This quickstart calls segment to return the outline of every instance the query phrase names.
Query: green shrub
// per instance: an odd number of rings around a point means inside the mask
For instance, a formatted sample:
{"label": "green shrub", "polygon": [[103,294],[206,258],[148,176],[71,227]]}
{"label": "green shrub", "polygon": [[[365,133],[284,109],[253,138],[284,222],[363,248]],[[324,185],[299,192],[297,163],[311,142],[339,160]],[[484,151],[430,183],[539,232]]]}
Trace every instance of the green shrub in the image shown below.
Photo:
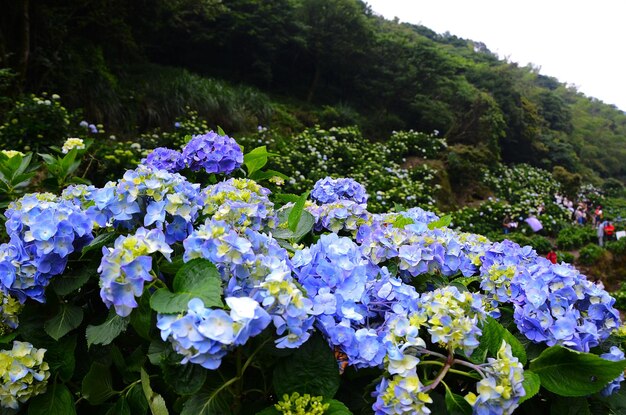
{"label": "green shrub", "polygon": [[568,252],[561,251],[557,251],[557,262],[564,262],[572,264],[574,261],[574,255]]}
{"label": "green shrub", "polygon": [[58,95],[49,96],[45,93],[40,96],[32,95],[23,98],[15,103],[12,109],[4,116],[3,123],[0,127],[0,147],[7,149],[30,151],[36,151],[47,148],[52,145],[61,146],[70,133],[70,114],[66,108],[62,106]]}
{"label": "green shrub", "polygon": [[597,240],[597,234],[594,228],[587,226],[580,226],[574,225],[563,228],[559,233],[557,239],[557,246],[561,249],[570,250],[579,248],[587,244]]}
{"label": "green shrub", "polygon": [[626,253],[626,238],[621,238],[621,239],[614,241],[608,241],[606,244],[606,249],[608,250],[615,255],[625,255]]}
{"label": "green shrub", "polygon": [[552,243],[546,238],[542,236],[538,235],[533,235],[530,239],[530,244],[537,253],[541,255],[544,255],[551,251],[552,247]]}
{"label": "green shrub", "polygon": [[580,250],[580,252],[578,260],[581,264],[586,265],[593,265],[597,263],[606,251],[601,247],[597,245],[593,244],[588,244]]}

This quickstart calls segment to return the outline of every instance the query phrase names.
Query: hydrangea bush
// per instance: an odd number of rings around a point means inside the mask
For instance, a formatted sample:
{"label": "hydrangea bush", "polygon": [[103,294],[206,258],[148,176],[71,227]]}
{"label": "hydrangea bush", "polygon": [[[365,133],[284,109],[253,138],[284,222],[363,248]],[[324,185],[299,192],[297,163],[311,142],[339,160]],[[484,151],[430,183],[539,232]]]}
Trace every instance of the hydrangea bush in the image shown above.
{"label": "hydrangea bush", "polygon": [[[493,243],[483,236],[449,229],[450,220],[417,207],[393,213],[370,213],[366,187],[352,179],[323,177],[302,195],[274,194],[262,183],[278,176],[276,172],[263,170],[270,154],[262,146],[245,155],[231,137],[213,132],[193,137],[180,154],[165,148],[153,151],[138,167],[102,187],[71,185],[60,194],[28,194],[11,203],[5,213],[8,239],[0,247],[0,405],[3,414],[194,414],[470,414],[559,413],[565,407],[587,414],[591,407],[611,414],[623,410],[624,346],[626,335],[612,296],[569,264],[552,264],[530,248],[508,241]],[[210,183],[193,183],[200,169]]]}

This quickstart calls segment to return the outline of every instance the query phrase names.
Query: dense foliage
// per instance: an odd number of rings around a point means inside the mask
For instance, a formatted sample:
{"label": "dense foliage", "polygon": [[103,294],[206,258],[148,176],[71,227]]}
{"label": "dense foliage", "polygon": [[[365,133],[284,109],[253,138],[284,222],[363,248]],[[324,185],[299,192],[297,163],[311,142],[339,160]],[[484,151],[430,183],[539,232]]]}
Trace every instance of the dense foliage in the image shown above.
{"label": "dense foliage", "polygon": [[[263,169],[271,155],[261,146],[244,155],[234,140],[219,131],[192,137],[180,152],[163,148],[151,151],[141,164],[105,186],[69,185],[60,194],[30,193],[12,202],[5,213],[8,238],[0,247],[2,335],[0,339],[0,404],[4,413],[65,414],[89,412],[107,414],[273,414],[302,413],[320,414],[521,413],[556,411],[565,406],[584,411],[592,407],[617,413],[623,409],[620,387],[626,362],[621,348],[626,338],[612,297],[569,264],[552,264],[532,249],[509,241],[491,243],[487,238],[446,228],[450,220],[416,207],[394,213],[370,214],[367,189],[352,179],[323,177],[301,196],[275,193],[258,182],[281,179],[280,173]],[[66,159],[85,151],[81,139],[65,142]],[[24,161],[24,154],[4,151],[5,160]]]}

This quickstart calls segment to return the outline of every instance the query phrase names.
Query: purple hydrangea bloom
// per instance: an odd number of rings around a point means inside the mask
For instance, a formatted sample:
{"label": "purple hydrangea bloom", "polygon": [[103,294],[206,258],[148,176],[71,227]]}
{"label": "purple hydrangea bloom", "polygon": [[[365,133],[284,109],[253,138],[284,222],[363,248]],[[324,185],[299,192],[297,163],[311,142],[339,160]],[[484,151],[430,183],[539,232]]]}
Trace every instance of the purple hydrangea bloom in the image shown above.
{"label": "purple hydrangea bloom", "polygon": [[241,149],[234,139],[227,136],[223,136],[213,132],[202,135],[194,136],[188,144],[184,148],[182,153],[185,164],[193,171],[198,171],[202,169],[209,173],[224,174],[229,174],[242,165],[243,161],[243,154]]}
{"label": "purple hydrangea bloom", "polygon": [[155,169],[165,170],[172,173],[182,170],[185,166],[185,162],[181,153],[175,150],[163,147],[160,147],[153,150],[146,158],[141,161],[142,164],[149,166]]}
{"label": "purple hydrangea bloom", "polygon": [[333,179],[328,177],[317,181],[311,193],[311,196],[314,200],[323,204],[336,202],[340,200],[349,200],[361,204],[367,203],[368,197],[364,186],[352,179],[346,178]]}

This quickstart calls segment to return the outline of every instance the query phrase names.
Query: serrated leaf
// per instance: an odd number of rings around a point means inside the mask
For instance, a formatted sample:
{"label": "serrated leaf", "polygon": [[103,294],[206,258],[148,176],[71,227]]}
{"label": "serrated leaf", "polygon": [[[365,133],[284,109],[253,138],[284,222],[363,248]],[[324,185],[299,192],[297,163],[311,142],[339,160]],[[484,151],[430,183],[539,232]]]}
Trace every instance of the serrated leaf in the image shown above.
{"label": "serrated leaf", "polygon": [[144,293],[138,302],[138,307],[131,312],[130,319],[130,323],[134,330],[143,338],[150,341],[150,331],[153,326],[152,321],[153,314],[150,305],[150,298],[148,293]]}
{"label": "serrated leaf", "polygon": [[56,340],[58,340],[70,331],[76,328],[81,324],[83,317],[83,310],[77,306],[69,304],[62,304],[58,314],[44,324],[44,329],[49,336]]}
{"label": "serrated leaf", "polygon": [[325,400],[321,403],[326,404],[326,403],[330,405],[324,413],[324,415],[352,415],[352,412],[341,402],[337,400],[332,399]]}
{"label": "serrated leaf", "polygon": [[274,370],[273,383],[275,391],[278,396],[285,394],[291,395],[291,392],[308,393],[314,396],[323,396],[327,398],[333,398],[339,386],[340,378],[336,360],[333,352],[320,335],[313,335],[309,340],[297,349],[288,357],[279,361]]}
{"label": "serrated leaf", "polygon": [[152,309],[160,313],[169,314],[182,312],[186,310],[189,301],[194,298],[200,298],[206,307],[223,307],[222,297],[221,277],[216,267],[210,261],[203,259],[195,259],[183,265],[174,278],[173,285],[174,293],[165,288],[161,288],[154,293],[150,300],[150,305]]}
{"label": "serrated leaf", "polygon": [[524,378],[523,385],[525,392],[525,396],[521,397],[519,402],[521,403],[531,398],[538,393],[541,385],[540,377],[535,373],[529,370],[524,370]]}
{"label": "serrated leaf", "polygon": [[51,369],[58,374],[62,381],[69,381],[73,376],[75,368],[75,352],[77,341],[77,336],[71,335],[54,342],[50,341],[42,345],[46,350],[45,359],[48,363]]}
{"label": "serrated leaf", "polygon": [[452,217],[449,215],[445,215],[436,221],[430,222],[428,225],[428,229],[433,230],[439,228],[443,228],[449,226],[452,221]]}
{"label": "serrated leaf", "polygon": [[182,411],[180,415],[228,415],[232,414],[226,395],[225,391],[203,391],[205,392],[198,393],[190,397],[185,403]]}
{"label": "serrated leaf", "polygon": [[86,338],[88,347],[91,347],[92,344],[107,345],[111,343],[117,336],[126,330],[129,322],[128,318],[121,317],[115,313],[115,311],[113,308],[109,310],[108,318],[101,324],[96,326],[92,325],[87,326],[86,331]]}
{"label": "serrated leaf", "polygon": [[573,397],[586,396],[600,391],[609,383],[623,373],[626,366],[626,360],[616,361],[605,360],[594,354],[578,352],[559,346],[552,346],[542,352],[540,356],[531,362],[530,369],[540,377],[541,384],[545,389],[562,396]]}
{"label": "serrated leaf", "polygon": [[193,364],[162,364],[163,379],[179,395],[193,395],[201,389],[206,379],[207,371],[199,365]]}
{"label": "serrated leaf", "polygon": [[80,288],[93,276],[97,275],[95,271],[95,267],[85,267],[74,272],[58,276],[52,279],[51,285],[54,291],[60,296],[65,296],[75,291]]}
{"label": "serrated leaf", "polygon": [[169,412],[165,404],[165,402],[162,396],[152,390],[150,383],[149,377],[143,368],[140,370],[141,376],[141,380],[142,388],[152,415],[169,415]]}
{"label": "serrated leaf", "polygon": [[134,385],[130,390],[127,395],[127,400],[130,407],[132,415],[145,415],[149,408],[149,406],[142,389],[141,385]]}
{"label": "serrated leaf", "polygon": [[446,391],[445,398],[445,402],[448,413],[448,415],[472,415],[472,408],[470,404],[461,396],[452,392],[446,384],[445,387]]}
{"label": "serrated leaf", "polygon": [[112,233],[107,233],[101,234],[97,236],[87,245],[83,248],[81,253],[81,257],[87,253],[94,250],[100,250],[104,246],[108,245],[114,242],[114,241],[119,235],[115,233],[111,232]]}
{"label": "serrated leaf", "polygon": [[259,170],[264,167],[268,160],[269,153],[267,151],[266,146],[261,146],[252,150],[248,153],[244,155],[244,164],[248,171],[248,176],[251,176],[255,172]]}
{"label": "serrated leaf", "polygon": [[175,275],[180,269],[184,264],[184,261],[182,257],[174,258],[171,262],[165,261],[159,264],[159,271],[163,273],[171,275]]}
{"label": "serrated leaf", "polygon": [[110,371],[108,367],[98,362],[94,362],[85,376],[82,381],[81,393],[88,402],[93,405],[98,405],[104,402],[108,399],[116,394],[112,387],[112,379]]}
{"label": "serrated leaf", "polygon": [[300,195],[300,196],[291,209],[288,216],[288,227],[294,234],[297,229],[302,216],[303,216],[304,206],[308,197],[309,193],[308,191]]}
{"label": "serrated leaf", "polygon": [[115,404],[106,414],[107,415],[133,415],[129,404],[125,397],[121,397]]}
{"label": "serrated leaf", "polygon": [[[302,213],[298,226],[295,232],[288,228],[279,227],[272,231],[272,234],[275,238],[280,239],[289,240],[297,243],[310,232],[315,224],[315,220],[314,216],[305,210]],[[287,208],[279,214],[279,223],[284,223],[288,221],[288,218],[292,208]]]}
{"label": "serrated leaf", "polygon": [[518,339],[496,320],[488,316],[482,328],[482,334],[480,338],[480,344],[472,354],[471,360],[476,363],[483,363],[488,351],[490,355],[495,356],[500,348],[504,339],[510,346],[513,356],[517,357],[522,365],[526,364],[527,358],[525,349]]}
{"label": "serrated leaf", "polygon": [[65,385],[53,383],[48,385],[47,390],[44,394],[35,397],[29,401],[28,410],[28,415],[76,415],[75,403],[69,390]]}

